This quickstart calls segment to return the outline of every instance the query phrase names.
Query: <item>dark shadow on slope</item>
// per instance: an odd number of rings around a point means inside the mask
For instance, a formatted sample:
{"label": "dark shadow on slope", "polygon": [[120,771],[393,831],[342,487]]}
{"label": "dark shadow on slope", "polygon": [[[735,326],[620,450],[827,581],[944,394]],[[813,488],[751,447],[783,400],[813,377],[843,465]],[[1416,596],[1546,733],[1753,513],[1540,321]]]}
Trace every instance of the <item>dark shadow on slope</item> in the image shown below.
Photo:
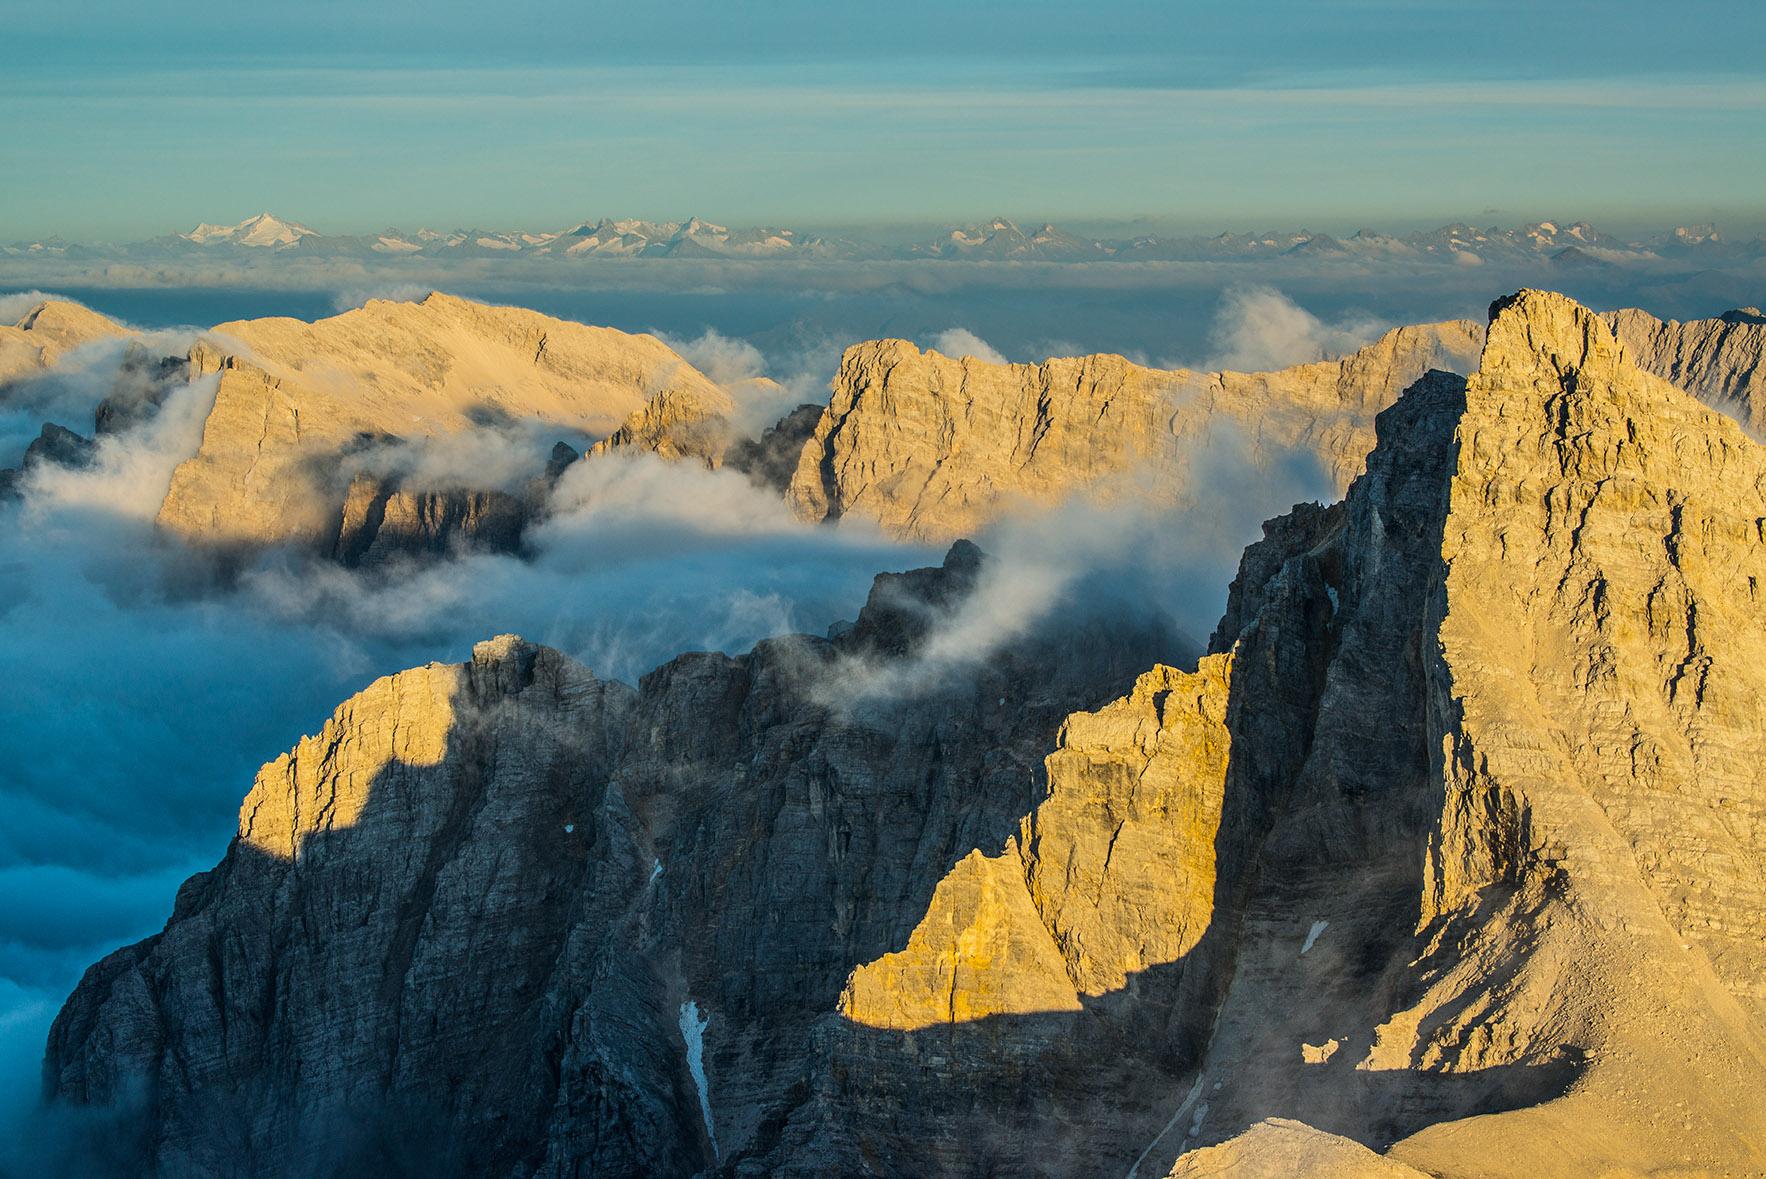
{"label": "dark shadow on slope", "polygon": [[[748,656],[686,655],[652,674],[618,722],[628,746],[583,751],[585,719],[527,708],[537,686],[477,686],[437,765],[390,763],[375,775],[358,816],[303,842],[296,862],[237,842],[221,866],[187,883],[166,932],[94,966],[52,1032],[50,1091],[75,1106],[117,1102],[136,1076],[156,1078],[145,1112],[149,1141],[198,1140],[204,1149],[177,1160],[196,1173],[377,1174],[388,1157],[416,1159],[425,1173],[496,1173],[544,1164],[547,1141],[600,1174],[688,1174],[713,1158],[684,1055],[676,1008],[693,994],[716,1020],[707,1038],[713,1077],[738,1075],[733,1056],[753,1063],[757,1118],[781,1121],[794,1101],[814,1019],[829,1009],[848,971],[905,936],[948,867],[974,846],[998,847],[1036,797],[1040,758],[1067,712],[1112,698],[1168,637],[1111,621],[1083,626],[915,700],[839,716],[810,698],[811,676],[847,648],[911,649],[917,616],[887,595],[841,640],[773,640]],[[972,550],[959,547],[950,576],[961,576]],[[474,664],[462,682],[503,677]]]}
{"label": "dark shadow on slope", "polygon": [[[1082,1013],[997,1017],[910,1033],[843,1024],[829,1031],[832,1089],[778,1162],[805,1156],[818,1136],[846,1135],[850,1155],[895,1171],[1059,1174],[1125,1171],[1148,1149],[1147,1174],[1162,1174],[1182,1148],[1228,1138],[1264,1116],[1293,1116],[1381,1149],[1431,1123],[1534,1104],[1565,1092],[1581,1062],[1560,1058],[1461,1073],[1422,1069],[1357,1070],[1378,1022],[1408,1004],[1423,940],[1416,935],[1427,841],[1444,805],[1439,766],[1431,764],[1429,698],[1443,525],[1455,427],[1463,409],[1463,380],[1439,373],[1416,386],[1380,422],[1382,450],[1344,508],[1306,510],[1272,525],[1265,543],[1249,551],[1216,647],[1237,646],[1228,715],[1232,744],[1226,807],[1215,841],[1216,883],[1212,922],[1183,959],[1143,971],[1122,991],[1086,1001]],[[1318,950],[1301,933],[1319,915],[1336,930]],[[1332,1050],[1314,1065],[1302,1053],[1308,1042]],[[1360,1042],[1324,1035],[1359,1030]]]}
{"label": "dark shadow on slope", "polygon": [[[534,661],[532,647],[462,673],[456,720],[434,765],[389,761],[372,779],[361,813],[301,842],[295,860],[236,841],[220,866],[185,883],[166,931],[93,966],[51,1032],[45,1088],[61,1101],[51,1117],[91,1116],[79,1106],[140,1110],[145,1156],[114,1159],[110,1173],[325,1176],[499,1174],[539,1164],[563,1073],[603,1074],[590,1091],[603,1116],[588,1126],[579,1157],[626,1160],[606,1173],[688,1173],[697,1168],[696,1109],[671,1045],[672,1015],[653,1003],[659,990],[640,955],[631,952],[646,868],[620,812],[605,799],[612,752],[604,732],[622,722],[630,690],[577,683]],[[589,1057],[573,1059],[573,1024],[614,994],[620,1059],[594,1052],[605,1027],[582,1027]],[[99,1174],[94,1160],[81,1154],[74,1170]]]}

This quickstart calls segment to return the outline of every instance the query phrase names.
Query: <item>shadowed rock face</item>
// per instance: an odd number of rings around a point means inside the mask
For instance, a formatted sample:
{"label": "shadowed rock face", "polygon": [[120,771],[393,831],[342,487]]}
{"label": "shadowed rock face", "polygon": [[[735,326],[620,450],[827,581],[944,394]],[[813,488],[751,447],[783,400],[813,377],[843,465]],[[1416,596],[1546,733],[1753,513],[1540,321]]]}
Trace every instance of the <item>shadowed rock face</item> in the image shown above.
{"label": "shadowed rock face", "polygon": [[835,639],[774,639],[745,656],[685,655],[626,689],[518,639],[482,644],[466,667],[431,666],[379,681],[258,777],[227,859],[185,886],[166,932],[92,967],[52,1031],[46,1084],[58,1101],[120,1104],[161,1173],[284,1174],[291,1158],[475,1174],[1202,1174],[1579,1175],[1615,1169],[1746,1174],[1766,1169],[1766,1048],[1761,1039],[1766,736],[1756,583],[1766,574],[1766,454],[1732,422],[1631,365],[1604,322],[1562,297],[1525,291],[1496,305],[1477,373],[1429,373],[1380,416],[1368,467],[1339,506],[1297,508],[1246,553],[1210,653],[1188,671],[1154,663],[1154,636],[1102,623],[1033,641],[909,695],[868,696],[854,678],[914,661],[938,615],[987,572],[972,546],[956,546],[943,567],[881,579],[858,622]]}
{"label": "shadowed rock face", "polygon": [[538,505],[504,491],[413,491],[400,488],[393,482],[362,474],[352,481],[346,494],[331,557],[348,567],[372,567],[403,559],[432,558],[467,550],[513,553],[519,551],[523,533]]}
{"label": "shadowed rock face", "polygon": [[906,698],[868,698],[855,687],[885,648],[913,659],[924,619],[973,586],[979,555],[962,545],[946,565],[889,582],[842,640],[773,640],[746,657],[686,655],[629,688],[600,681],[559,655],[512,639],[481,645],[467,667],[428,666],[381,681],[342,707],[325,729],[264,770],[242,808],[239,837],[220,867],[186,887],[166,933],[101,963],[53,1035],[52,1087],[67,1100],[92,1103],[152,1093],[146,1154],[170,1173],[278,1173],[292,1151],[335,1149],[351,1160],[423,1145],[426,1164],[467,1173],[688,1174],[715,1161],[680,1031],[683,1003],[707,1017],[703,1057],[718,1150],[731,1166],[849,1159],[835,1148],[800,1159],[780,1153],[786,1126],[838,1064],[821,1048],[852,966],[887,953],[913,926],[941,875],[974,847],[998,850],[1042,789],[1041,757],[1071,710],[1108,701],[1161,642],[1143,629],[1097,626],[1044,650],[1034,644]]}
{"label": "shadowed rock face", "polygon": [[361,473],[352,480],[344,497],[331,557],[347,567],[364,568],[431,559],[472,551],[520,554],[527,528],[546,515],[550,493],[565,470],[582,456],[566,442],[556,442],[541,474],[528,480],[519,492],[451,488],[427,490],[403,486],[404,477],[396,472],[382,476]]}
{"label": "shadowed rock face", "polygon": [[55,423],[45,423],[38,436],[26,447],[20,468],[0,470],[0,497],[13,494],[20,479],[33,468],[49,465],[78,469],[90,466],[93,462],[96,442]]}
{"label": "shadowed rock face", "polygon": [[88,466],[92,463],[95,444],[93,440],[54,423],[46,423],[39,434],[26,449],[24,461],[27,466],[38,463],[47,463],[76,468]]}
{"label": "shadowed rock face", "polygon": [[816,404],[805,404],[797,407],[775,424],[765,429],[758,438],[741,440],[730,447],[725,457],[725,464],[743,473],[758,485],[780,494],[787,492],[805,445],[814,433],[826,407]]}
{"label": "shadowed rock face", "polygon": [[401,556],[439,556],[462,547],[504,552],[518,551],[527,513],[520,500],[504,492],[437,491],[417,492],[387,489],[372,477],[359,476],[351,485],[344,504],[339,533],[332,555],[346,566],[378,565]]}

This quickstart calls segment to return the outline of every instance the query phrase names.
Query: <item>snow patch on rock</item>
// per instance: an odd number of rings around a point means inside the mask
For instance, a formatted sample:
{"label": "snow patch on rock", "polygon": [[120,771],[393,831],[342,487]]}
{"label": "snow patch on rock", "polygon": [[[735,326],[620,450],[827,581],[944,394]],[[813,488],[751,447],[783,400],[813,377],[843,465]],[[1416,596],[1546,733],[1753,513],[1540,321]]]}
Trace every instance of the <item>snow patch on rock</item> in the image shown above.
{"label": "snow patch on rock", "polygon": [[689,999],[680,1007],[679,1024],[686,1050],[687,1064],[696,1088],[707,1138],[711,1145],[714,1155],[721,1158],[716,1140],[706,1072],[704,1064],[704,1033],[709,1024],[709,1015],[701,1016],[696,1001]]}

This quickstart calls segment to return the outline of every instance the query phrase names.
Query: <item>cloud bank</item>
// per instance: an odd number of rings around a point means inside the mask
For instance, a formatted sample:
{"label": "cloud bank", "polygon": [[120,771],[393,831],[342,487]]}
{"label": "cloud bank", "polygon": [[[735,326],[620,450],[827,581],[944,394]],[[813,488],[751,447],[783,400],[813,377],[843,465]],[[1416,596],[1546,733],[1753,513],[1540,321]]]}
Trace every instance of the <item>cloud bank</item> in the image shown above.
{"label": "cloud bank", "polygon": [[1344,356],[1372,342],[1392,325],[1364,313],[1352,312],[1329,324],[1269,285],[1229,288],[1208,336],[1212,351],[1199,367],[1211,371],[1262,372]]}
{"label": "cloud bank", "polygon": [[1226,590],[1245,547],[1260,536],[1262,523],[1301,502],[1334,500],[1333,483],[1312,454],[1295,450],[1258,462],[1238,431],[1218,426],[1211,437],[1197,439],[1177,461],[1187,471],[1182,490],[1166,501],[1148,499],[1141,489],[1152,484],[1134,471],[1089,489],[1052,508],[1011,513],[976,537],[987,557],[972,595],[947,617],[938,620],[911,660],[883,665],[857,659],[840,666],[824,687],[824,699],[837,706],[934,691],[1009,644],[1054,626],[1069,628],[1142,621],[1150,630],[1167,629],[1174,639],[1163,658],[1188,660],[1200,653],[1224,609]]}

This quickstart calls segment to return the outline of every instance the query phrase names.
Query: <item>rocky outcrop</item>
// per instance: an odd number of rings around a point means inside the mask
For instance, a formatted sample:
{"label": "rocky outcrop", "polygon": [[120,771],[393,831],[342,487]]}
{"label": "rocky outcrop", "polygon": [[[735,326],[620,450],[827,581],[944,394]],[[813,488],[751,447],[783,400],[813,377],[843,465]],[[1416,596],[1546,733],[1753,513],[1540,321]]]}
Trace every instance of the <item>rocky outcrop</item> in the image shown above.
{"label": "rocky outcrop", "polygon": [[741,472],[757,485],[781,495],[788,489],[806,443],[811,439],[822,416],[824,407],[814,403],[799,405],[776,423],[768,427],[756,438],[739,440],[730,447],[725,456],[726,465]]}
{"label": "rocky outcrop", "polygon": [[[1730,420],[1632,365],[1602,321],[1561,297],[1529,291],[1497,304],[1480,368],[1464,386],[1413,390],[1380,420],[1381,441],[1337,522],[1316,514],[1274,526],[1265,544],[1290,555],[1248,554],[1241,580],[1266,582],[1257,616],[1215,635],[1242,667],[1271,630],[1319,633],[1326,652],[1303,763],[1261,839],[1259,879],[1244,900],[1233,975],[1191,1090],[1173,1092],[1174,1121],[1147,1166],[1275,1115],[1300,1119],[1433,1175],[1578,1175],[1610,1170],[1749,1174],[1766,1165],[1757,929],[1766,916],[1757,731],[1751,646],[1761,638],[1749,572],[1762,558],[1766,454]],[[1287,583],[1330,620],[1322,628],[1271,597]],[[1245,718],[1268,707],[1254,696],[1240,700]]]}
{"label": "rocky outcrop", "polygon": [[382,475],[358,474],[348,485],[330,554],[333,559],[350,568],[375,568],[472,552],[523,554],[526,530],[548,514],[551,493],[563,473],[582,456],[566,442],[558,441],[551,450],[542,473],[530,479],[520,489],[483,491],[460,487],[424,490],[422,481],[396,469]]}
{"label": "rocky outcrop", "polygon": [[401,489],[373,476],[361,475],[352,481],[345,496],[337,538],[331,549],[332,557],[347,567],[377,567],[402,558],[436,557],[463,551],[518,552],[530,510],[521,498],[506,492],[465,490],[415,491]]}
{"label": "rocky outcrop", "polygon": [[56,423],[45,423],[38,436],[28,445],[18,468],[0,469],[0,498],[16,494],[21,480],[32,470],[46,465],[77,469],[89,467],[95,462],[96,442]]}
{"label": "rocky outcrop", "polygon": [[97,435],[119,434],[151,420],[171,393],[185,384],[188,378],[188,363],[185,358],[160,356],[139,341],[131,341],[126,347],[109,391],[94,412],[94,428]]}
{"label": "rocky outcrop", "polygon": [[1047,793],[996,854],[974,849],[944,876],[902,948],[857,967],[839,998],[842,1021],[829,1038],[833,1077],[783,1163],[792,1175],[814,1172],[813,1141],[856,1139],[856,1150],[839,1160],[848,1173],[872,1158],[882,1173],[964,1174],[980,1166],[1036,1175],[1122,1171],[1164,1117],[1155,1100],[1201,1051],[1225,959],[1214,926],[1221,865],[1239,867],[1222,831],[1227,771],[1230,656],[1210,656],[1194,674],[1156,666],[1125,696],[1096,711],[1070,715],[1045,766]]}
{"label": "rocky outcrop", "polygon": [[226,860],[185,887],[166,931],[93,967],[54,1026],[46,1077],[57,1100],[133,1109],[141,1159],[170,1172],[278,1174],[316,1143],[358,1166],[412,1158],[428,1173],[560,1174],[1339,1174],[1533,1177],[1615,1173],[1754,1174],[1766,1169],[1766,962],[1766,740],[1756,584],[1766,573],[1766,452],[1735,423],[1633,365],[1601,319],[1561,297],[1530,291],[1497,303],[1475,374],[1430,373],[1376,418],[1376,443],[1343,502],[1274,520],[1246,554],[1210,652],[1186,671],[1150,656],[1156,638],[1115,617],[1032,638],[965,672],[909,679],[916,690],[867,693],[866,677],[914,663],[990,566],[964,544],[939,568],[881,579],[856,623],[831,639],[773,639],[744,656],[685,655],[625,689],[517,639],[484,645],[466,667],[430,667],[380,681],[257,779]]}
{"label": "rocky outcrop", "polygon": [[1766,427],[1766,317],[1756,308],[1735,309],[1715,318],[1687,321],[1661,320],[1638,309],[1626,309],[1602,315],[1631,359],[1645,370],[1666,379],[1714,407],[1736,416],[1759,435]]}
{"label": "rocky outcrop", "polygon": [[[312,323],[286,318],[220,324],[190,355],[190,375],[214,375],[219,384],[196,456],[179,465],[158,515],[159,525],[194,542],[221,547],[286,543],[324,550],[334,536],[349,476],[338,462],[365,438],[417,447],[471,430],[525,430],[533,426],[605,435],[658,401],[728,409],[728,395],[655,338],[561,321],[521,309],[492,307],[434,293],[417,304],[373,300],[360,309]],[[411,487],[416,492],[447,491],[448,486]]]}
{"label": "rocky outcrop", "polygon": [[0,324],[0,388],[13,381],[35,375],[53,367],[74,350],[97,341],[131,335],[131,331],[111,319],[78,304],[63,300],[49,299],[36,304],[11,325]]}
{"label": "rocky outcrop", "polygon": [[38,436],[25,450],[24,461],[27,467],[40,462],[74,468],[88,467],[93,463],[96,446],[94,440],[54,423],[45,423]]}
{"label": "rocky outcrop", "polygon": [[1032,645],[917,693],[870,699],[853,687],[885,650],[912,660],[918,641],[899,627],[961,597],[979,573],[977,553],[960,546],[945,567],[884,583],[842,639],[777,639],[742,657],[687,655],[647,676],[636,690],[602,682],[555,653],[510,639],[481,647],[466,667],[433,666],[382,680],[342,707],[325,729],[264,770],[241,812],[239,835],[221,866],[186,886],[166,932],[95,967],[54,1032],[48,1075],[62,1099],[93,1104],[153,1093],[143,1153],[165,1173],[276,1174],[293,1152],[330,1149],[358,1164],[415,1151],[416,1166],[478,1174],[685,1174],[716,1165],[755,1172],[862,1165],[849,1139],[798,1152],[793,1126],[817,1123],[840,1060],[838,998],[854,965],[884,955],[922,916],[939,876],[975,847],[1000,845],[1041,791],[1042,756],[1070,711],[1110,700],[1157,637],[1113,622],[1043,649]]}
{"label": "rocky outcrop", "polygon": [[614,432],[591,448],[591,455],[621,450],[647,451],[669,460],[693,460],[710,467],[719,467],[732,440],[732,428],[725,411],[729,408],[728,398],[721,394],[714,400],[692,391],[665,391],[650,400],[635,412]]}
{"label": "rocky outcrop", "polygon": [[1230,656],[1209,656],[1193,675],[1160,666],[1142,676],[1128,695],[1098,711],[1068,716],[1053,753],[1046,759],[1047,795],[995,857],[972,851],[939,885],[928,911],[903,949],[855,970],[842,996],[841,1011],[856,1024],[909,1030],[964,1022],[990,1015],[1080,1010],[1082,997],[1097,998],[1119,991],[1150,967],[1177,962],[1194,948],[1209,925],[1216,881],[1214,852],[1222,813],[1227,756],[1225,728]]}
{"label": "rocky outcrop", "polygon": [[794,511],[809,520],[863,517],[896,536],[940,540],[975,532],[1012,507],[1049,505],[1078,492],[1179,501],[1208,463],[1244,463],[1263,470],[1305,454],[1341,489],[1360,471],[1372,442],[1372,417],[1430,368],[1469,371],[1482,339],[1479,325],[1458,321],[1395,330],[1348,358],[1258,374],[1151,369],[1108,354],[1017,366],[946,357],[894,339],[848,348],[835,381],[833,398],[798,462],[787,493]]}
{"label": "rocky outcrop", "polygon": [[1336,1179],[1425,1179],[1425,1173],[1379,1155],[1357,1142],[1288,1119],[1274,1118],[1261,1122],[1228,1142],[1187,1153],[1169,1172],[1168,1179]]}

